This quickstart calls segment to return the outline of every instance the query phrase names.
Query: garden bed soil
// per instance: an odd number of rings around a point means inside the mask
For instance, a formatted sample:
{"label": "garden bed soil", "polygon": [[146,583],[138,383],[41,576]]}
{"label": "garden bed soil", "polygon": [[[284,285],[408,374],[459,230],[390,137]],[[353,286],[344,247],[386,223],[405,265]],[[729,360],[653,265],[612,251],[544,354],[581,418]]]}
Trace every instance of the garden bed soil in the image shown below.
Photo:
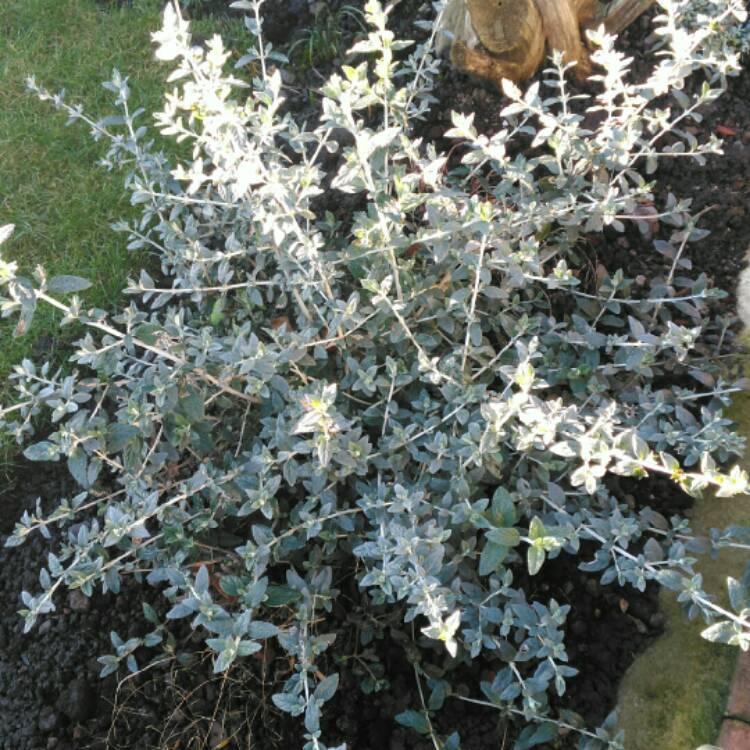
{"label": "garden bed soil", "polygon": [[[152,748],[257,748],[261,750],[302,746],[300,727],[275,711],[261,682],[273,674],[283,679],[283,659],[269,652],[261,659],[247,660],[226,678],[212,675],[210,663],[189,632],[174,633],[181,650],[195,655],[190,667],[160,666],[125,682],[118,691],[115,675],[100,681],[97,656],[111,651],[108,632],[115,630],[124,638],[144,633],[140,604],[144,597],[163,610],[156,592],[127,580],[119,596],[97,594],[90,600],[68,593],[57,597],[57,609],[25,636],[19,615],[21,589],[35,590],[37,573],[53,543],[37,537],[22,547],[0,551],[0,750],[69,750],[81,748],[148,750]],[[595,577],[582,574],[564,555],[544,568],[531,594],[572,605],[566,629],[570,660],[581,672],[572,681],[562,703],[596,725],[614,706],[619,680],[635,656],[662,628],[655,587],[643,593],[600,585]],[[732,295],[750,240],[750,75],[745,73],[730,82],[730,92],[704,112],[705,120],[696,129],[697,138],[717,131],[725,135],[727,158],[714,157],[702,168],[687,160],[664,161],[656,176],[660,200],[668,190],[681,197],[693,196],[695,211],[712,206],[701,222],[713,234],[690,247],[694,275],[704,272],[714,285],[731,292],[723,304],[728,315],[736,308]],[[326,737],[347,742],[350,750],[427,750],[432,746],[392,721],[396,712],[419,707],[413,672],[399,645],[377,644],[390,684],[388,689],[368,696],[361,692],[355,678],[343,668],[340,692],[326,708]],[[479,131],[492,132],[500,127],[500,96],[447,69],[436,92],[440,100],[422,130],[447,150],[442,134],[450,125],[450,109],[475,113]],[[40,497],[46,505],[74,491],[65,471],[20,462],[14,481],[0,495],[0,535],[8,534],[15,519]],[[666,262],[636,230],[609,236],[591,248],[592,258],[611,272],[622,266],[629,277],[666,275]],[[460,730],[463,750],[486,750],[502,746],[506,729],[497,712],[450,699],[437,720],[442,731]],[[666,480],[637,482],[628,480],[613,489],[626,501],[653,507],[666,515],[691,512],[691,501]],[[307,2],[267,5],[271,38],[280,47],[296,38],[312,17]],[[315,109],[308,94],[340,60],[332,60],[316,69],[295,69],[287,79],[290,110],[313,116]],[[404,0],[394,9],[392,22],[399,36],[413,37],[411,22],[424,3]],[[627,47],[638,52],[645,34],[639,23],[624,36]],[[355,199],[334,201],[338,212],[351,212]],[[482,676],[481,667],[463,676],[474,681]],[[343,3],[333,0],[327,4],[334,13]],[[339,627],[343,630],[347,613],[341,613]]]}
{"label": "garden bed soil", "polygon": [[[27,635],[17,611],[21,606],[19,590],[37,588],[37,572],[58,540],[54,532],[51,541],[38,536],[21,546],[0,551],[0,750],[69,750],[81,748],[143,750],[190,746],[187,737],[206,736],[208,747],[246,748],[240,741],[221,746],[234,728],[253,739],[252,747],[264,750],[303,746],[299,724],[277,713],[260,686],[261,673],[278,674],[284,660],[272,657],[236,670],[227,682],[212,674],[210,661],[184,629],[175,633],[184,653],[194,653],[196,661],[187,668],[158,668],[126,681],[118,690],[115,675],[100,680],[97,656],[113,651],[108,636],[113,629],[123,638],[145,634],[141,611],[144,598],[163,611],[163,605],[155,591],[127,580],[119,596],[96,594],[89,600],[75,593],[57,596],[57,611],[45,618]],[[545,601],[551,596],[573,606],[568,621],[571,663],[581,670],[563,704],[583,715],[591,724],[599,723],[614,705],[619,678],[639,650],[662,629],[655,586],[642,593],[600,586],[595,577],[576,571],[574,561],[563,557],[548,566],[528,590]],[[352,750],[426,750],[430,746],[392,720],[397,713],[416,704],[414,675],[401,646],[384,644],[378,648],[390,683],[389,689],[368,696],[360,690],[357,679],[343,669],[341,688],[327,710],[327,736],[345,739]],[[1,541],[24,510],[33,510],[39,496],[44,507],[76,490],[65,472],[54,468],[40,475],[37,464],[21,465],[14,491],[2,494]],[[464,750],[486,750],[498,746],[505,728],[495,711],[453,700],[439,716],[440,729],[461,731]],[[687,501],[666,482],[648,502],[664,512],[683,512]],[[479,669],[465,675],[467,684],[483,677]],[[341,640],[346,640],[345,613],[340,616]],[[624,489],[639,492],[635,484]]]}

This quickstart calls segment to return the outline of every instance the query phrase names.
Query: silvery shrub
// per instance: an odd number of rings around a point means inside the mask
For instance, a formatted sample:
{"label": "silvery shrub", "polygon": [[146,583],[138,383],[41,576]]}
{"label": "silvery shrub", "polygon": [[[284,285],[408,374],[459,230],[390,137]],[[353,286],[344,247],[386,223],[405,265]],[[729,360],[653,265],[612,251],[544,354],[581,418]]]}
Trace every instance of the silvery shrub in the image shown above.
{"label": "silvery shrub", "polygon": [[[37,305],[50,305],[81,332],[68,371],[25,360],[11,374],[18,401],[0,410],[4,426],[32,461],[65,461],[81,492],[22,516],[7,544],[58,528],[61,538],[39,575],[39,590],[23,593],[26,630],[54,607],[59,588],[118,592],[124,576],[143,576],[168,599],[166,621],[185,619],[202,635],[220,673],[274,639],[294,668],[272,697],[277,709],[303,721],[306,749],[325,750],[320,717],[340,682],[334,644],[340,624],[331,614],[344,582],[355,580],[362,596],[356,639],[392,637],[408,652],[421,702],[396,717],[446,750],[459,748],[459,735],[439,736],[432,718],[448,700],[480,703],[516,720],[518,750],[577,731],[582,749],[623,747],[614,715],[596,730],[556,707],[572,675],[564,637],[569,606],[525,590],[524,584],[566,555],[602,581],[642,590],[652,581],[674,591],[688,616],[705,618],[704,638],[749,648],[748,580],[727,579],[730,607],[721,606],[694,569],[698,554],[749,546],[747,530],[731,527],[696,538],[685,518],[670,517],[620,496],[612,477],[666,477],[691,494],[735,495],[748,490],[748,476],[732,462],[745,446],[724,412],[741,384],[724,380],[717,359],[732,336],[730,322],[716,315],[712,303],[724,294],[690,273],[685,247],[705,236],[686,198],[655,199],[653,174],[661,160],[722,153],[714,135],[700,143],[688,128],[739,69],[738,50],[724,33],[747,20],[741,2],[712,2],[717,23],[689,27],[690,3],[662,0],[654,28],[662,43],[646,77],[634,81],[630,59],[602,31],[592,33],[595,94],[571,93],[559,54],[539,82],[525,90],[506,84],[501,131],[479,135],[470,114],[452,114],[456,159],[419,134],[441,83],[432,22],[421,22],[428,38],[419,45],[396,39],[379,1],[365,4],[369,33],[321,89],[321,120],[311,127],[284,111],[283,56],[262,40],[262,0],[239,0],[253,44],[232,68],[219,36],[195,46],[177,5],[166,5],[162,29],[153,35],[157,57],[173,67],[156,129],[179,143],[180,160],[158,149],[119,72],[105,85],[116,96],[117,114],[97,120],[29,80],[31,90],[110,143],[103,165],[122,169],[139,219],[115,224],[131,248],[157,260],[128,285],[120,312],[86,308],[79,295],[89,284],[77,276],[19,275],[16,263],[0,261],[2,315],[17,317],[17,335],[28,330]],[[607,266],[607,242],[632,223],[650,233],[670,272],[648,281]],[[154,629],[143,638],[112,638],[115,653],[102,657],[102,674],[142,668],[144,647],[167,647],[166,625],[151,606],[143,608]],[[459,690],[451,674],[476,659],[495,670],[492,680]],[[581,246],[595,234],[603,238],[602,264],[594,275]],[[361,685],[369,691],[386,688],[388,675],[372,669]],[[330,212],[346,193],[359,203],[349,215]]]}
{"label": "silvery shrub", "polygon": [[746,55],[750,50],[750,25],[744,12],[744,6],[740,3],[734,4],[734,12],[729,15],[725,15],[726,4],[721,0],[687,0],[684,15],[685,21],[684,25],[687,33],[692,33],[701,28],[708,27],[714,33],[708,43],[718,50],[724,45],[737,51],[742,55]]}

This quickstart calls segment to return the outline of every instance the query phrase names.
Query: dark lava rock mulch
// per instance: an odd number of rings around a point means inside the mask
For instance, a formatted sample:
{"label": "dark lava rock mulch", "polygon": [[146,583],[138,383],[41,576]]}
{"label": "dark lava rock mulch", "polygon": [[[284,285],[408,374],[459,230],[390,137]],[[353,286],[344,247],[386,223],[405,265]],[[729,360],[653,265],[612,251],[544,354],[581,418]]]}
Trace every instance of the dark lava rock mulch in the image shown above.
{"label": "dark lava rock mulch", "polygon": [[[35,750],[39,748],[73,748],[84,738],[88,724],[94,732],[105,729],[109,726],[109,712],[99,699],[102,689],[97,676],[100,668],[95,658],[108,650],[108,631],[114,628],[128,630],[128,622],[140,607],[139,598],[125,596],[112,607],[112,602],[81,600],[78,596],[60,597],[58,612],[46,617],[31,634],[23,635],[23,621],[16,612],[22,607],[20,590],[38,591],[38,571],[45,561],[49,543],[38,536],[19,548],[0,550],[0,749],[5,750]],[[64,496],[72,490],[73,483],[57,470],[41,472],[25,467],[22,480],[12,493],[4,493],[1,499],[1,541],[24,509],[33,509],[36,497],[51,499]]]}
{"label": "dark lava rock mulch", "polygon": [[[179,646],[197,658],[190,666],[156,668],[117,687],[115,675],[100,681],[97,656],[111,651],[109,632],[114,629],[124,638],[144,633],[140,604],[145,596],[158,607],[155,592],[126,581],[118,597],[97,595],[91,601],[67,593],[57,598],[58,609],[25,635],[19,615],[21,589],[36,590],[38,572],[54,543],[38,537],[18,549],[0,550],[0,750],[152,749],[235,748],[267,750],[302,747],[299,725],[280,717],[270,703],[263,679],[284,679],[284,660],[271,652],[241,668],[228,679],[211,675],[210,663],[189,633],[178,634]],[[642,593],[600,584],[562,556],[534,582],[533,596],[571,604],[567,641],[572,664],[580,670],[562,704],[580,713],[594,725],[614,707],[619,680],[636,655],[662,628],[655,586]],[[695,274],[705,272],[714,284],[733,293],[750,239],[750,74],[732,80],[729,93],[705,111],[705,121],[695,129],[699,139],[720,126],[735,133],[726,140],[727,158],[711,158],[704,169],[685,159],[664,162],[657,174],[661,200],[668,190],[680,197],[693,196],[695,210],[716,205],[701,220],[712,236],[689,247]],[[432,746],[394,724],[393,716],[406,707],[417,707],[413,674],[399,646],[379,646],[390,683],[389,689],[369,696],[361,692],[355,678],[343,670],[339,694],[327,708],[328,736],[346,742],[351,750],[428,750]],[[447,69],[437,92],[441,100],[424,126],[424,134],[449,146],[441,137],[450,124],[450,110],[475,111],[477,128],[491,131],[499,128],[500,97]],[[22,463],[13,484],[0,494],[0,543],[25,508],[32,508],[38,496],[46,503],[75,492],[66,472]],[[506,730],[493,711],[451,700],[437,719],[441,731],[461,730],[463,750],[488,750],[502,746]],[[595,253],[610,272],[622,266],[630,276],[664,274],[665,262],[636,231],[612,237]],[[622,482],[617,491],[640,505],[650,505],[663,513],[690,513],[690,500],[666,481]],[[268,28],[279,46],[298,37],[310,19],[310,3],[294,0],[288,3],[267,2]],[[340,60],[333,60],[315,70],[296,71],[290,80],[288,108],[313,120],[316,106],[307,95]],[[399,36],[413,38],[412,20],[424,3],[417,0],[402,0],[392,18]],[[643,26],[636,26],[627,33],[626,45],[636,51],[642,46]],[[351,214],[359,198],[348,196],[335,207],[338,213]],[[225,9],[224,1],[204,4],[201,12]],[[327,5],[334,11],[348,3],[332,0]],[[726,301],[726,312],[733,311],[733,298]],[[464,676],[475,683],[478,673]]]}
{"label": "dark lava rock mulch", "polygon": [[[58,611],[43,618],[30,634],[22,634],[20,589],[36,590],[38,570],[57,539],[46,541],[38,536],[20,547],[0,551],[0,750],[70,750],[74,748],[146,750],[171,747],[176,742],[199,736],[206,739],[208,747],[251,748],[302,747],[299,724],[285,720],[270,705],[259,680],[279,677],[285,660],[268,656],[268,665],[251,663],[226,684],[211,672],[210,660],[205,655],[187,669],[159,668],[126,682],[115,700],[116,677],[100,678],[97,656],[112,652],[108,634],[113,629],[125,638],[144,634],[140,603],[144,597],[159,607],[153,590],[126,580],[119,596],[96,594],[90,601],[74,593],[57,596]],[[532,597],[546,600],[551,596],[573,607],[567,623],[571,662],[581,671],[564,702],[596,725],[612,708],[619,678],[637,653],[662,627],[654,586],[644,594],[601,585],[594,578],[576,570],[574,560],[564,557],[546,567],[530,589]],[[327,711],[329,736],[347,739],[351,750],[428,749],[413,733],[397,726],[392,717],[415,704],[413,673],[400,645],[390,644],[378,648],[390,683],[388,690],[365,696],[353,674],[343,669],[341,689]],[[21,467],[16,491],[2,495],[1,541],[23,509],[31,509],[40,495],[44,505],[75,490],[65,473],[54,468],[45,475],[34,474],[31,465]],[[439,715],[438,725],[446,731],[461,729],[464,750],[485,750],[498,746],[505,729],[494,711],[452,700]],[[659,493],[643,499],[663,512],[680,512],[688,500],[665,482]],[[481,663],[461,677],[473,685],[481,676]],[[635,483],[625,488],[637,493],[644,489]],[[232,726],[238,735],[232,742]]]}

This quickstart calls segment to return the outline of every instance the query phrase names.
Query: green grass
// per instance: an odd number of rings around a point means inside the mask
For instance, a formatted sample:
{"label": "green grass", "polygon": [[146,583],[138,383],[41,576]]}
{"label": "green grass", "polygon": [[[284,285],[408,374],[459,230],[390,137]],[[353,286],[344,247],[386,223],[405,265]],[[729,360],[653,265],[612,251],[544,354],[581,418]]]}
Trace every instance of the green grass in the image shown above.
{"label": "green grass", "polygon": [[[4,257],[17,261],[24,272],[41,263],[50,274],[76,274],[90,279],[92,286],[83,296],[85,305],[114,309],[128,276],[148,261],[143,255],[130,253],[125,248],[125,236],[111,231],[111,222],[136,215],[123,188],[123,174],[108,172],[96,164],[108,145],[94,142],[84,124],[65,125],[67,117],[25,90],[25,77],[34,74],[38,83],[53,92],[65,87],[69,103],[80,102],[88,114],[96,118],[114,112],[113,95],[101,86],[115,67],[130,77],[133,107],[145,106],[147,113],[160,109],[169,67],[155,60],[149,34],[160,27],[162,0],[135,0],[132,7],[117,8],[115,4],[98,5],[92,0],[3,0],[0,4],[0,224],[15,223],[15,236],[1,248]],[[35,344],[45,337],[52,348],[48,356],[61,365],[67,360],[75,330],[61,338],[54,314],[41,309],[29,334],[14,340],[10,323],[0,323],[0,403],[8,403],[7,376],[13,365],[25,357],[34,356]],[[206,21],[201,21],[195,32],[205,37],[216,31],[238,37],[239,20]],[[6,443],[0,443],[0,477],[10,472],[17,451]]]}
{"label": "green grass", "polygon": [[[113,111],[112,96],[101,85],[115,67],[130,74],[136,100],[149,108],[159,103],[165,71],[152,60],[149,32],[159,27],[159,11],[157,2],[139,3],[132,9],[102,8],[90,0],[6,0],[0,7],[0,222],[16,224],[15,236],[3,247],[3,255],[17,261],[25,272],[42,263],[50,274],[70,273],[87,277],[93,285],[84,295],[86,305],[111,308],[129,274],[143,260],[125,250],[124,236],[114,234],[108,225],[119,218],[132,214],[120,174],[107,172],[95,164],[106,150],[106,144],[92,140],[85,125],[65,126],[66,117],[24,90],[26,76],[35,75],[39,83],[53,92],[65,87],[69,100],[82,103],[85,110],[96,116]],[[35,342],[45,335],[52,345],[50,355],[58,364],[67,360],[67,342],[60,339],[54,314],[41,308],[28,335],[13,339],[11,324],[0,326],[0,383],[5,383],[12,366],[24,357],[34,356]],[[15,450],[5,443],[0,449],[1,470],[10,468]],[[7,387],[0,386],[0,402],[7,401]]]}
{"label": "green grass", "polygon": [[290,46],[287,52],[291,62],[303,71],[331,61],[335,58],[343,56],[348,46],[348,36],[344,29],[347,19],[352,21],[362,31],[366,31],[363,13],[359,9],[349,5],[345,5],[334,12],[325,9],[317,13],[310,28],[305,29],[298,38]]}

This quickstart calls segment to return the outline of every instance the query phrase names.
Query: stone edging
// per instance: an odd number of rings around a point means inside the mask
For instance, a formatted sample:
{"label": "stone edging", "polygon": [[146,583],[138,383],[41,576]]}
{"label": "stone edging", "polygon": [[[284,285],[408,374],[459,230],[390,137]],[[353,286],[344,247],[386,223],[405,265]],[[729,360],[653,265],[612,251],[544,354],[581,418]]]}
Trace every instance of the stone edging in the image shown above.
{"label": "stone edging", "polygon": [[750,652],[740,651],[730,687],[730,691],[718,741],[718,745],[721,750],[748,750],[750,746]]}

